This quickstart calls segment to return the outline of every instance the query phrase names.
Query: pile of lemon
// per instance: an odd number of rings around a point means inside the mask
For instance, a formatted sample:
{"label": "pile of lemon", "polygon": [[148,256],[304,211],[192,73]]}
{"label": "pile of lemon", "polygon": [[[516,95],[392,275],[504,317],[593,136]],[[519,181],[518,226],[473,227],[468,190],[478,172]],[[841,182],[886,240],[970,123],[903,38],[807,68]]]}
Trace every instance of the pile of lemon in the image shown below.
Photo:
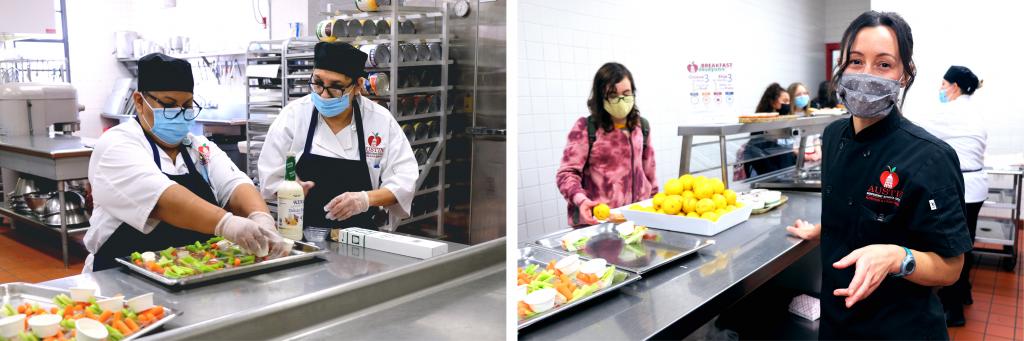
{"label": "pile of lemon", "polygon": [[634,204],[628,207],[632,210],[651,212],[717,221],[719,217],[743,205],[735,200],[737,196],[735,192],[726,188],[722,180],[717,178],[708,178],[704,176],[693,176],[689,174],[685,174],[677,178],[670,179],[664,184],[663,191],[656,194],[652,199],[653,206],[643,206],[639,204]]}

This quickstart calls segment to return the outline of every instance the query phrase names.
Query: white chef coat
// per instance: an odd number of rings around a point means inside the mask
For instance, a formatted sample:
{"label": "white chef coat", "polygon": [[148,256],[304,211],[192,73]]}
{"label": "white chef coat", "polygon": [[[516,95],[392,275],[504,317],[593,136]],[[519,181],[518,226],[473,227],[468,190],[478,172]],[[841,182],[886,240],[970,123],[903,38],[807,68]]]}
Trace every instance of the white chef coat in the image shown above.
{"label": "white chef coat", "polygon": [[[987,132],[979,122],[979,115],[983,115],[972,101],[970,95],[961,95],[957,99],[941,105],[935,114],[925,116],[921,114],[914,118],[914,122],[951,146],[955,151],[959,159],[961,171],[978,170],[984,168],[984,157],[987,140]],[[965,203],[977,203],[986,200],[988,193],[988,180],[986,171],[963,172],[965,187]]]}
{"label": "white chef coat", "polygon": [[[163,149],[157,148],[161,160],[160,169],[154,163],[152,149],[138,121],[132,120],[120,124],[108,130],[98,139],[90,158],[88,176],[92,190],[94,209],[84,241],[86,248],[90,253],[85,262],[83,273],[92,271],[94,255],[123,222],[146,234],[152,232],[161,221],[149,217],[163,191],[176,183],[164,174],[180,175],[188,173],[188,169],[180,152],[173,163]],[[187,150],[198,171],[206,177],[220,206],[225,206],[238,185],[253,183],[246,174],[238,169],[227,155],[205,137],[189,134],[186,140]],[[209,158],[207,164],[202,164],[198,149],[202,145],[209,146]]]}
{"label": "white chef coat", "polygon": [[[386,188],[395,195],[398,203],[385,207],[389,214],[389,223],[384,229],[392,232],[401,218],[408,218],[415,189],[415,183],[419,175],[419,167],[407,138],[398,123],[387,109],[369,99],[359,96],[358,101],[360,106],[365,137],[380,135],[379,147],[384,151],[379,155],[365,154],[373,188]],[[310,117],[314,107],[311,94],[286,104],[269,129],[257,163],[262,196],[268,200],[276,200],[276,189],[283,180],[287,155],[290,151],[295,154],[297,162],[301,159],[309,127]],[[321,156],[354,160],[359,160],[358,146],[359,142],[355,122],[334,134],[322,117],[318,115],[318,124],[312,143],[311,152]]]}

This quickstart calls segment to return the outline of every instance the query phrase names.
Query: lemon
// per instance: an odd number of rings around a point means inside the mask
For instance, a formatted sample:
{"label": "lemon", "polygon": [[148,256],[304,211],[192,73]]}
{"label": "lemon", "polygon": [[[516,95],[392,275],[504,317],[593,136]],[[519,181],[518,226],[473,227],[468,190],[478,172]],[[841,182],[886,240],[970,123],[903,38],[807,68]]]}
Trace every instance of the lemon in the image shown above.
{"label": "lemon", "polygon": [[701,199],[710,198],[713,194],[713,188],[707,184],[701,183],[696,185],[694,192],[696,198]]}
{"label": "lemon", "polygon": [[647,207],[643,207],[643,211],[648,212],[652,212],[652,213],[657,211],[653,206],[649,206]]}
{"label": "lemon", "polygon": [[700,218],[700,214],[699,216],[696,212],[689,212],[685,215],[688,217],[695,218]]}
{"label": "lemon", "polygon": [[714,194],[711,199],[712,199],[715,204],[716,208],[721,209],[727,206],[727,201],[725,197],[721,194]]}
{"label": "lemon", "polygon": [[727,204],[732,205],[736,203],[736,194],[733,190],[727,189],[722,193],[726,200]]}
{"label": "lemon", "polygon": [[682,198],[677,195],[672,195],[667,197],[662,205],[662,209],[665,214],[673,215],[678,213],[682,207],[683,203]]}
{"label": "lemon", "polygon": [[666,194],[671,195],[680,195],[683,191],[683,187],[679,180],[675,178],[668,180],[665,184],[665,188],[664,190]]}
{"label": "lemon", "polygon": [[663,202],[667,196],[664,192],[659,192],[653,197],[652,204],[653,202],[653,207],[656,209],[660,208]]}
{"label": "lemon", "polygon": [[608,205],[603,203],[596,205],[593,209],[593,215],[595,219],[600,220],[605,220],[609,218],[610,214],[610,209]]}
{"label": "lemon", "polygon": [[694,192],[691,190],[686,190],[680,195],[684,198],[694,198],[695,196]]}
{"label": "lemon", "polygon": [[738,208],[737,207],[733,205],[727,205],[725,209],[726,212],[731,212]]}
{"label": "lemon", "polygon": [[726,188],[724,183],[721,179],[715,178],[710,180],[710,183],[712,187],[713,192],[717,194],[719,194],[723,193]]}
{"label": "lemon", "polygon": [[714,213],[720,217],[726,214],[728,212],[723,208],[719,208],[715,210]]}
{"label": "lemon", "polygon": [[715,222],[719,218],[717,214],[713,212],[705,212],[705,213],[701,215],[701,218]]}
{"label": "lemon", "polygon": [[695,212],[702,215],[705,213],[713,211],[715,208],[715,203],[710,199],[704,198],[697,202]]}
{"label": "lemon", "polygon": [[685,191],[690,190],[693,188],[694,181],[694,177],[689,174],[685,174],[681,176],[680,175],[679,179],[683,187],[684,192]]}
{"label": "lemon", "polygon": [[698,200],[695,198],[691,197],[689,198],[684,198],[683,201],[683,211],[687,213],[690,213],[695,211]]}
{"label": "lemon", "polygon": [[639,204],[633,204],[628,207],[629,210],[640,211],[644,210],[643,209],[643,206]]}

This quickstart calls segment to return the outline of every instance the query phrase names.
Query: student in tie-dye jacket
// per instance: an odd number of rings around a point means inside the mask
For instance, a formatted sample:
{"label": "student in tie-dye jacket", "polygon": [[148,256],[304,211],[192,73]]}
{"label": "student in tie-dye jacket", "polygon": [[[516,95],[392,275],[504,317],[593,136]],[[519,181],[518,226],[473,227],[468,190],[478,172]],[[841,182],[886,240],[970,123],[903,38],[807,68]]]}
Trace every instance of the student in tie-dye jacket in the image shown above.
{"label": "student in tie-dye jacket", "polygon": [[[639,112],[634,103],[635,84],[632,75],[622,64],[608,62],[597,71],[588,101],[590,116],[577,120],[568,136],[568,140],[556,177],[556,184],[568,203],[569,226],[579,227],[597,224],[592,214],[592,208],[601,203],[616,207],[647,199],[657,193],[657,183],[655,176],[654,148],[650,144],[649,124],[639,116]],[[594,127],[594,140],[591,146],[588,124]]]}

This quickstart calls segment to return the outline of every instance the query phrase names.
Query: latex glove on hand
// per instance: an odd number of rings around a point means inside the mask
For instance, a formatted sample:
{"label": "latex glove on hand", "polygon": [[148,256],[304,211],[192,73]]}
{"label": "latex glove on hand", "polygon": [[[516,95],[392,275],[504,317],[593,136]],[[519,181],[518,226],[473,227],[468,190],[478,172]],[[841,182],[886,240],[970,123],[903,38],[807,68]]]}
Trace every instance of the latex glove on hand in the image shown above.
{"label": "latex glove on hand", "polygon": [[268,240],[259,223],[250,219],[236,216],[230,213],[226,213],[219,222],[215,228],[214,234],[222,237],[242,247],[243,249],[260,257],[266,256],[269,251]]}
{"label": "latex glove on hand", "polygon": [[268,212],[257,211],[250,214],[248,218],[256,222],[263,228],[263,233],[268,241],[268,257],[273,258],[288,256],[292,248],[294,242],[282,237],[277,230],[276,222]]}
{"label": "latex glove on hand", "polygon": [[368,194],[364,191],[360,192],[347,192],[340,195],[331,200],[324,208],[327,219],[338,221],[343,221],[355,215],[368,211],[369,207]]}
{"label": "latex glove on hand", "polygon": [[580,219],[582,223],[589,225],[595,225],[600,223],[593,217],[592,211],[594,206],[598,205],[598,203],[592,201],[588,198],[581,194],[579,194],[576,199],[579,212]]}

